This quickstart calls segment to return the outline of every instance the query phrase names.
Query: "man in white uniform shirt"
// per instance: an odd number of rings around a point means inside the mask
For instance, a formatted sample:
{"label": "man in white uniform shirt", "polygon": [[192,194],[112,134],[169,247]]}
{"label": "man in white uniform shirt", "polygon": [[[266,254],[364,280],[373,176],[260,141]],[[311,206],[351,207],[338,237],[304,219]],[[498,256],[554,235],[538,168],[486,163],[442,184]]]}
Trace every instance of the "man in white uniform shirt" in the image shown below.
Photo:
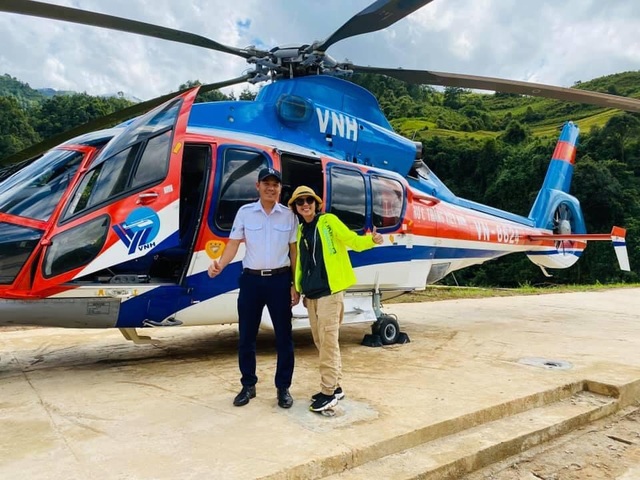
{"label": "man in white uniform shirt", "polygon": [[242,262],[243,272],[239,280],[238,314],[239,320],[239,361],[242,389],[233,402],[235,406],[243,406],[256,396],[256,339],[264,307],[267,307],[274,327],[277,351],[277,363],[275,379],[278,405],[283,408],[291,408],[293,400],[289,392],[294,368],[294,350],[291,325],[292,314],[291,307],[299,302],[299,296],[292,282],[297,252],[296,245],[297,219],[291,210],[278,202],[281,194],[281,173],[272,168],[263,168],[259,173],[256,185],[259,195],[259,201],[245,205],[238,210],[226,247],[219,261],[214,260],[208,269],[208,274],[212,278],[219,274],[235,257],[241,242],[245,241],[245,254]]}

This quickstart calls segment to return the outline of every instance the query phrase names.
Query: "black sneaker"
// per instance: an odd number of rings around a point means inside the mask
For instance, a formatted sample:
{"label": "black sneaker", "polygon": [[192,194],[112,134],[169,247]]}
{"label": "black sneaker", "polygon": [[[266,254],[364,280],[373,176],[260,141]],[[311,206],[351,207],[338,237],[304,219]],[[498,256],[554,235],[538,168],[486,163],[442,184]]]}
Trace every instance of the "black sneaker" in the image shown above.
{"label": "black sneaker", "polygon": [[[341,387],[339,387],[334,390],[334,396],[335,396],[337,400],[342,400],[345,396],[345,395]],[[315,393],[317,394],[312,395],[311,400],[314,401],[321,395],[321,392]]]}
{"label": "black sneaker", "polygon": [[309,409],[315,412],[321,412],[325,410],[331,409],[337,405],[338,401],[335,395],[327,395],[320,393],[318,396],[310,406]]}

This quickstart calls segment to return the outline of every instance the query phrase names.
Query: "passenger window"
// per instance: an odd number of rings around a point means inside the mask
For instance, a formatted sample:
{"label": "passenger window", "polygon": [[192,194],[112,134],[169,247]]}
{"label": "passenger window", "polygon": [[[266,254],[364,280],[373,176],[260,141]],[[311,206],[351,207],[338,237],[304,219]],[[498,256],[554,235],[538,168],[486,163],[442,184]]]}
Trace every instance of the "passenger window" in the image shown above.
{"label": "passenger window", "polygon": [[365,183],[364,178],[360,173],[356,171],[333,167],[330,176],[331,181],[330,188],[330,213],[337,215],[351,230],[361,230],[365,228],[366,205]]}
{"label": "passenger window", "polygon": [[379,228],[385,228],[397,226],[400,223],[403,206],[403,189],[401,183],[396,180],[388,178],[373,175],[371,176],[372,196],[372,215],[373,225]]}
{"label": "passenger window", "polygon": [[258,197],[256,186],[259,169],[268,166],[267,158],[261,152],[228,148],[223,153],[219,168],[222,178],[215,212],[215,225],[219,230],[230,231],[237,212],[243,205],[255,201]]}

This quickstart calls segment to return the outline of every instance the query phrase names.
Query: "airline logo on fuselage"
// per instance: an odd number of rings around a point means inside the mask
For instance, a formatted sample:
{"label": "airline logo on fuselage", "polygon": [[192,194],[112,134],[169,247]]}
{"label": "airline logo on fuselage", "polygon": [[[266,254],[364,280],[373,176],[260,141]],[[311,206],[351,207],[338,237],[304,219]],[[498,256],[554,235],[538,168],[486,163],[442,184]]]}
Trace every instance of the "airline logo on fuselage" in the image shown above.
{"label": "airline logo on fuselage", "polygon": [[159,232],[160,226],[160,221],[156,212],[150,208],[146,207],[140,207],[130,213],[125,221],[112,227],[119,237],[128,248],[129,256],[137,250],[141,251],[151,249],[157,245],[153,241]]}
{"label": "airline logo on fuselage", "polygon": [[316,107],[316,112],[318,120],[320,132],[326,135],[336,136],[344,138],[348,140],[357,141],[358,137],[358,131],[359,127],[356,118],[325,108]]}

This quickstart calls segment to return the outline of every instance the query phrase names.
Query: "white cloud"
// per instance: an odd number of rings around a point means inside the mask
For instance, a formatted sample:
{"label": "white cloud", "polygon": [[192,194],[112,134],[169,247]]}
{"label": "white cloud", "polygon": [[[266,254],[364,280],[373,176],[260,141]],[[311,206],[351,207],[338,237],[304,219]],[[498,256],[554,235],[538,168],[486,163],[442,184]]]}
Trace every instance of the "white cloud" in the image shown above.
{"label": "white cloud", "polygon": [[[408,18],[386,30],[344,40],[331,47],[329,53],[338,60],[348,58],[357,64],[432,70],[501,77],[567,86],[603,75],[640,68],[640,40],[636,32],[640,19],[640,3],[635,0],[566,0],[562,2],[555,0],[435,0]],[[0,74],[7,73],[35,87],[48,87],[104,94],[121,91],[146,99],[172,91],[188,80],[199,80],[204,83],[222,81],[239,75],[248,68],[243,59],[202,48],[125,33],[31,17],[0,13]],[[230,46],[243,47],[254,44],[267,49],[277,45],[307,44],[327,37],[349,18],[370,4],[373,0],[325,0],[321,2],[293,0],[189,0],[47,0],[53,3],[120,16],[198,34]]]}

